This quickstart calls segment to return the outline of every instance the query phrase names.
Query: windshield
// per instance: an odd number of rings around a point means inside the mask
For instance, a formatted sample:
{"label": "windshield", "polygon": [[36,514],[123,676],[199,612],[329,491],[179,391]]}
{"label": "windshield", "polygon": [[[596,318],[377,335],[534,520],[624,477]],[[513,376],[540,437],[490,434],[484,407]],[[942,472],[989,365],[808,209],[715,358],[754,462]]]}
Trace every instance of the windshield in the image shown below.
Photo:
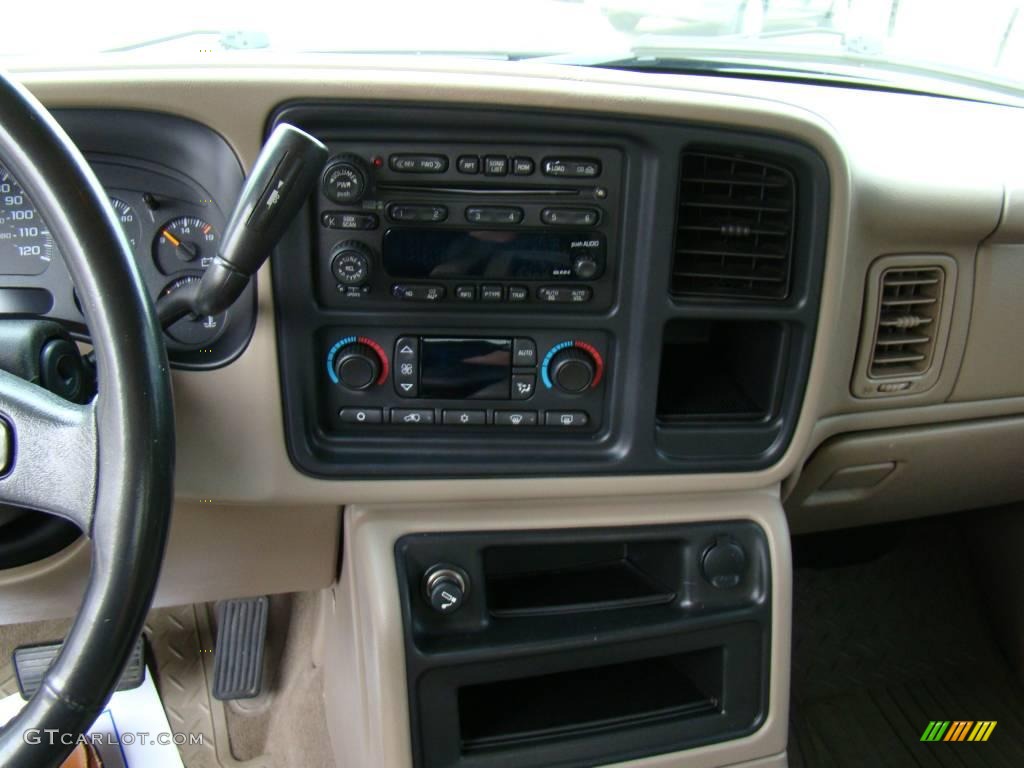
{"label": "windshield", "polygon": [[102,54],[104,63],[135,65],[153,61],[213,65],[243,50],[268,59],[284,54],[392,53],[396,54],[477,56],[502,59],[549,58],[562,63],[605,65],[628,60],[660,62],[706,60],[779,64],[824,72],[866,73],[868,69],[961,80],[1024,91],[1024,2],[1009,0],[534,0],[428,2],[291,0],[283,4],[206,0],[180,0],[157,12],[117,0],[96,0],[73,4],[63,0],[37,0],[27,3],[6,3],[2,16],[5,31],[0,66],[59,65]]}

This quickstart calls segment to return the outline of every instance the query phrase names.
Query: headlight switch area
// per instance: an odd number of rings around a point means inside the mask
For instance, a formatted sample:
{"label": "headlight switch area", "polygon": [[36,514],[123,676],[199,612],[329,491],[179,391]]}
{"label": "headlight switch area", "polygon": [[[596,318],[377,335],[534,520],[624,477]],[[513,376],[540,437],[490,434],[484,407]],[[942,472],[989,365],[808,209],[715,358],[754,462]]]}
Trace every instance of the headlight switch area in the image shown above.
{"label": "headlight switch area", "polygon": [[395,550],[402,601],[414,761],[416,768],[588,766],[640,758],[743,737],[759,728],[768,710],[771,568],[765,532],[752,521],[728,521],[622,529],[416,534],[399,538]]}

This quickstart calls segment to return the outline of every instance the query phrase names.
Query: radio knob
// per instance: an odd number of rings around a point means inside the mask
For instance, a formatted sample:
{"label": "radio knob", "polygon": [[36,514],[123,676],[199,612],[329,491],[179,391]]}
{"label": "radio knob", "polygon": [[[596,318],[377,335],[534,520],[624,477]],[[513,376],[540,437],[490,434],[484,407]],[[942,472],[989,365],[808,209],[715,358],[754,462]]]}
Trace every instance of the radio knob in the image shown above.
{"label": "radio knob", "polygon": [[549,365],[551,379],[558,388],[567,393],[576,394],[583,392],[593,383],[597,368],[597,364],[593,357],[585,350],[574,347],[570,347],[555,354]]}
{"label": "radio knob", "polygon": [[347,286],[359,286],[365,284],[369,279],[373,254],[369,247],[358,241],[346,241],[339,244],[333,252],[331,267],[333,275],[339,284]]}
{"label": "radio knob", "polygon": [[599,270],[599,266],[596,260],[591,256],[585,255],[581,255],[574,260],[572,268],[575,277],[585,280],[593,279],[597,274]]}
{"label": "radio knob", "polygon": [[361,200],[367,191],[369,175],[369,169],[362,159],[355,155],[347,154],[335,157],[325,170],[322,179],[322,187],[324,195],[333,202],[343,205],[355,203]]}
{"label": "radio knob", "polygon": [[370,346],[360,343],[353,343],[341,349],[334,362],[335,372],[341,385],[347,389],[356,391],[365,390],[374,384],[381,372],[381,361],[376,351]]}

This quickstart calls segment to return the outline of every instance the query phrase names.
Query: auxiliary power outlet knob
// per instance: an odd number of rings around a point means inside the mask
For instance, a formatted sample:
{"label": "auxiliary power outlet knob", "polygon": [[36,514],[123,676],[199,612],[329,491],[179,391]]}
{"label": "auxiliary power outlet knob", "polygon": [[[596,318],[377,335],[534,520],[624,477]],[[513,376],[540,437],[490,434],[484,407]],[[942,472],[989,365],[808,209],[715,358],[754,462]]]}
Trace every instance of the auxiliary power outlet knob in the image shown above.
{"label": "auxiliary power outlet knob", "polygon": [[728,536],[720,536],[704,551],[701,561],[701,568],[704,578],[713,586],[720,589],[732,588],[739,585],[747,569],[747,555],[740,543]]}
{"label": "auxiliary power outlet knob", "polygon": [[453,613],[459,609],[464,602],[469,590],[469,582],[468,575],[461,569],[455,566],[439,564],[432,567],[425,573],[423,580],[424,595],[433,610],[440,614],[445,615]]}

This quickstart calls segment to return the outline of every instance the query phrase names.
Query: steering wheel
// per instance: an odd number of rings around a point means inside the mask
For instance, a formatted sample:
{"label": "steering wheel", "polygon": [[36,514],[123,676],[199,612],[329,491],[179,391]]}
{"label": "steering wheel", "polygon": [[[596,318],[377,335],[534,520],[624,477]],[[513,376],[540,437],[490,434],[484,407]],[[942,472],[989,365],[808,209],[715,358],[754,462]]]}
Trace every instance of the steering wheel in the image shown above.
{"label": "steering wheel", "polygon": [[[139,272],[99,182],[69,138],[35,97],[0,74],[0,156],[47,222],[73,280],[89,328],[97,362],[99,395],[88,405],[74,405],[29,382],[0,370],[0,453],[0,502],[52,513],[75,522],[91,540],[92,566],[83,601],[62,649],[33,698],[0,733],[0,766],[31,768],[59,765],[74,748],[76,739],[91,726],[115,688],[148,611],[163,558],[173,495],[174,432],[169,370],[161,329]],[[28,730],[39,729],[40,739],[25,738]],[[53,740],[43,731],[54,728]]]}

